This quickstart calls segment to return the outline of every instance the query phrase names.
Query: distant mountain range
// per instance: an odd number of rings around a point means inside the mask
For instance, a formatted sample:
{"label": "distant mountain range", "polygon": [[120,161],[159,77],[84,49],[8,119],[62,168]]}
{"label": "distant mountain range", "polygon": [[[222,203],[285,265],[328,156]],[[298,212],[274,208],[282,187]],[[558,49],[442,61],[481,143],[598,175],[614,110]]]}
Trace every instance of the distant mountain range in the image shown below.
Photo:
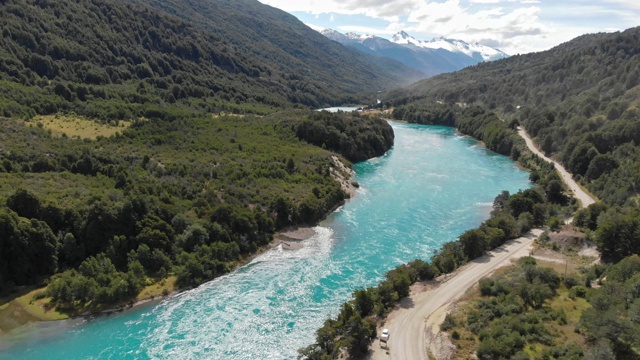
{"label": "distant mountain range", "polygon": [[421,41],[403,31],[398,32],[389,40],[373,35],[363,35],[352,33],[343,34],[335,30],[312,27],[330,39],[368,54],[381,56],[393,59],[422,72],[429,76],[433,76],[441,73],[452,72],[485,61],[492,61],[508,57],[510,56],[500,50],[476,43],[471,44],[463,41],[441,37],[428,41]]}

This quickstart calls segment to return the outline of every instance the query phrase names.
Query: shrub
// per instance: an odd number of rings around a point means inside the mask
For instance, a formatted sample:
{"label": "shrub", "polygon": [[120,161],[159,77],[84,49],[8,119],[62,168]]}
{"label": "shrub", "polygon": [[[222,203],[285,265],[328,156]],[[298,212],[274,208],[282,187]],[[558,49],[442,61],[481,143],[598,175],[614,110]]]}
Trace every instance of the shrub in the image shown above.
{"label": "shrub", "polygon": [[442,331],[447,331],[455,327],[456,326],[456,322],[454,317],[450,314],[447,314],[443,322],[440,327]]}
{"label": "shrub", "polygon": [[581,298],[585,298],[587,293],[587,288],[583,286],[575,286],[570,289],[569,296],[570,298],[574,299],[577,297]]}
{"label": "shrub", "polygon": [[481,294],[483,296],[489,296],[494,295],[493,292],[493,287],[495,283],[494,279],[488,278],[484,278],[479,281],[479,285]]}
{"label": "shrub", "polygon": [[554,216],[549,219],[547,224],[552,231],[556,231],[560,229],[562,227],[563,223],[561,219],[557,217]]}
{"label": "shrub", "polygon": [[564,285],[568,288],[566,289],[570,289],[579,284],[580,284],[579,278],[578,280],[577,277],[573,276],[567,276],[563,279]]}
{"label": "shrub", "polygon": [[414,270],[420,280],[424,281],[425,280],[431,280],[435,278],[439,273],[438,268],[432,264],[429,264],[422,260],[416,259],[408,264],[410,268]]}

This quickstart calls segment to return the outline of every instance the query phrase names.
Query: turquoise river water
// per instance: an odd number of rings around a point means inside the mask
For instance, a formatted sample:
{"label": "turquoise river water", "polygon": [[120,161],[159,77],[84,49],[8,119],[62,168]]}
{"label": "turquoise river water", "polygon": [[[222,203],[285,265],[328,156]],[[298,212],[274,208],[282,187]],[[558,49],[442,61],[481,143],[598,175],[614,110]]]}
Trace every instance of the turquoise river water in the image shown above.
{"label": "turquoise river water", "polygon": [[329,317],[336,314],[341,303],[349,299],[353,290],[377,284],[389,269],[416,258],[428,259],[443,242],[453,240],[465,230],[475,227],[488,217],[494,197],[503,190],[514,192],[529,187],[528,175],[507,158],[485,150],[475,140],[457,135],[452,128],[392,123],[396,137],[395,147],[383,157],[354,165],[361,186],[356,196],[316,228],[316,235],[304,242],[305,248],[294,251],[272,250],[261,255],[249,264],[228,275],[176,296],[123,313],[90,320],[61,321],[28,326],[0,338],[0,359],[295,359],[299,349],[314,341],[314,332]]}

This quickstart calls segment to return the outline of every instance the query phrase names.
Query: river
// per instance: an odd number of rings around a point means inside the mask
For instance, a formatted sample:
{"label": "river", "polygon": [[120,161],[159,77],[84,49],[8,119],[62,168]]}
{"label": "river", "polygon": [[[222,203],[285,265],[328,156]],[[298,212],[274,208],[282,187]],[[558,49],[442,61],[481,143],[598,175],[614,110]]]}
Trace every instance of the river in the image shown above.
{"label": "river", "polygon": [[0,359],[146,359],[296,359],[298,349],[314,341],[314,332],[329,317],[336,314],[341,303],[349,299],[353,290],[377,284],[389,269],[416,258],[428,259],[444,242],[453,240],[465,230],[475,227],[488,217],[494,197],[503,190],[514,192],[529,187],[528,174],[518,169],[510,159],[484,149],[475,140],[457,135],[452,128],[392,123],[396,135],[394,148],[384,156],[355,165],[356,178],[360,185],[356,196],[315,228],[316,235],[304,242],[304,248],[294,251],[272,250],[261,255],[249,264],[225,276],[174,297],[121,314],[87,321],[65,321],[31,326],[0,340]]}

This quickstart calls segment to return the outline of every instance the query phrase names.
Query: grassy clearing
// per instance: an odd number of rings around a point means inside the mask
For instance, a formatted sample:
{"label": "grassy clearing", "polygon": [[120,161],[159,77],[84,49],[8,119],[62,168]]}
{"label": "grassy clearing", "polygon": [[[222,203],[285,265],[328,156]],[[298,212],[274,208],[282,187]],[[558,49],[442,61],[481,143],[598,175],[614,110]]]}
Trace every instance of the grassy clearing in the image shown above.
{"label": "grassy clearing", "polygon": [[46,288],[36,288],[34,289],[28,289],[14,297],[7,297],[0,300],[0,332],[5,331],[10,331],[22,325],[36,321],[50,321],[66,319],[70,316],[56,311],[49,303],[50,299],[46,298],[37,299],[36,295],[43,293]]}
{"label": "grassy clearing", "polygon": [[[20,326],[31,322],[63,320],[84,311],[96,311],[107,310],[100,308],[84,308],[79,311],[68,314],[58,311],[55,307],[50,304],[50,298],[38,296],[43,294],[46,290],[46,286],[41,288],[28,289],[14,298],[7,297],[0,300],[0,332],[6,331],[10,331]],[[145,287],[135,300],[138,301],[152,299],[169,294],[177,289],[175,284],[176,280],[175,275],[170,277],[152,285]]]}
{"label": "grassy clearing", "polygon": [[130,127],[132,123],[129,121],[122,121],[112,122],[108,124],[102,124],[90,119],[79,116],[71,115],[48,115],[44,116],[37,116],[31,122],[32,125],[41,126],[49,130],[56,135],[65,135],[72,138],[88,139],[95,140],[98,136],[109,137],[121,132]]}
{"label": "grassy clearing", "polygon": [[244,118],[245,116],[245,114],[227,114],[224,112],[222,112],[218,114],[213,114],[210,116],[214,119],[218,119],[220,118],[231,117]]}
{"label": "grassy clearing", "polygon": [[49,304],[49,298],[36,299],[38,294],[42,294],[46,291],[46,287],[42,287],[34,290],[22,296],[15,299],[14,301],[22,307],[27,313],[36,318],[43,321],[59,320],[68,318],[68,315],[56,311],[54,307]]}
{"label": "grassy clearing", "polygon": [[565,287],[558,290],[558,296],[549,303],[550,307],[555,310],[562,310],[566,313],[568,322],[567,325],[556,327],[560,332],[564,341],[582,342],[584,338],[575,332],[575,325],[577,325],[583,312],[587,309],[591,307],[586,299],[576,297],[575,300],[570,298],[569,297],[569,292]]}
{"label": "grassy clearing", "polygon": [[169,277],[157,283],[148,286],[143,289],[137,297],[135,301],[141,301],[151,299],[162,296],[165,296],[177,290],[176,281],[176,276],[169,276]]}

